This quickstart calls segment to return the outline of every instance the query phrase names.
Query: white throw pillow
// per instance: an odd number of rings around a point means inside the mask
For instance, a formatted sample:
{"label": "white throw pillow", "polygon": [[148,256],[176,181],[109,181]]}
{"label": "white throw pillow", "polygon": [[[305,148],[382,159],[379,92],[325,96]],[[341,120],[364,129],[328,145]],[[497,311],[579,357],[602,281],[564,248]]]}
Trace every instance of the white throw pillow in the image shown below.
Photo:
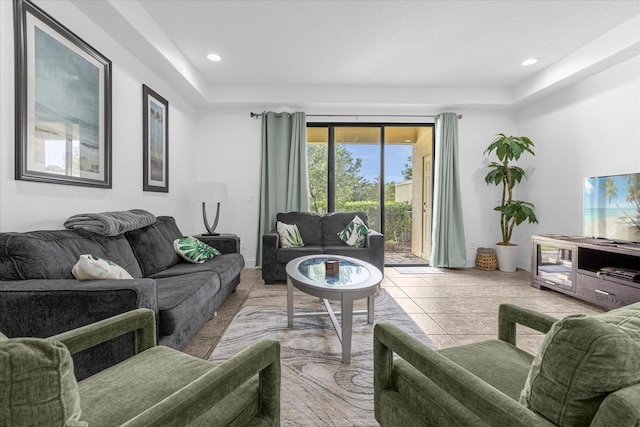
{"label": "white throw pillow", "polygon": [[280,239],[280,248],[303,247],[304,243],[298,228],[297,225],[293,224],[290,225],[277,221],[277,231],[279,235]]}
{"label": "white throw pillow", "polygon": [[79,261],[73,266],[72,273],[75,278],[79,280],[104,279],[133,279],[133,277],[124,269],[112,261],[100,258],[89,254],[80,255]]}

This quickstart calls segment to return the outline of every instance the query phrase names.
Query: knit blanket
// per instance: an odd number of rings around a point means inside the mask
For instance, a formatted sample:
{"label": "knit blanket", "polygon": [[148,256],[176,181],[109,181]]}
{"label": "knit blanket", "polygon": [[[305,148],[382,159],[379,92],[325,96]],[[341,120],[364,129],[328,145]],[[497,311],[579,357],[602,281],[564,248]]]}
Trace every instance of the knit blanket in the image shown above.
{"label": "knit blanket", "polygon": [[106,236],[114,236],[153,224],[156,220],[155,216],[149,212],[141,209],[134,209],[125,211],[79,214],[69,217],[64,223],[64,227],[71,229],[80,229]]}

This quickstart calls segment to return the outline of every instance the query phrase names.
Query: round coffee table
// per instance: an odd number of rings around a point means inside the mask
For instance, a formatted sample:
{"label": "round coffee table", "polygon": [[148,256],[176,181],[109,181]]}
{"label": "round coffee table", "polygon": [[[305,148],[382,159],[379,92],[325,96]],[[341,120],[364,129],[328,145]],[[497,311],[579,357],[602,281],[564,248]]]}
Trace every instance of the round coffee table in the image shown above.
{"label": "round coffee table", "polygon": [[[305,317],[325,315],[329,315],[335,330],[342,344],[342,363],[350,363],[351,354],[352,320],[354,314],[367,314],[367,323],[373,323],[375,294],[379,291],[383,275],[376,267],[364,261],[344,256],[316,255],[311,255],[294,259],[286,265],[287,281],[287,305],[288,327],[293,328],[293,317]],[[327,312],[293,313],[293,291],[294,287],[307,294],[321,298]],[[367,310],[353,312],[353,300],[368,297]],[[325,262],[330,260],[339,261],[339,271],[336,275],[327,274]],[[341,312],[334,312],[328,300],[341,300]],[[342,317],[341,326],[337,319],[337,314]]]}

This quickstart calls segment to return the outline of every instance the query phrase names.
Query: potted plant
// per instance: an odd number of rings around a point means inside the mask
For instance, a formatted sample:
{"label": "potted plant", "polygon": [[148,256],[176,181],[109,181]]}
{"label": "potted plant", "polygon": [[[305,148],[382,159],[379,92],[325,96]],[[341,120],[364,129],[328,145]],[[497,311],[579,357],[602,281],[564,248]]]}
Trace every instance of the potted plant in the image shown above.
{"label": "potted plant", "polygon": [[511,272],[516,270],[517,256],[517,245],[510,242],[514,228],[526,220],[530,223],[538,223],[537,219],[533,210],[534,205],[529,202],[513,199],[513,190],[515,186],[526,175],[523,169],[510,163],[518,160],[522,154],[526,152],[535,155],[532,149],[534,145],[532,141],[526,137],[507,136],[499,133],[483,153],[487,155],[494,152],[499,161],[493,161],[487,166],[491,169],[485,178],[486,184],[502,185],[502,195],[500,204],[493,209],[500,212],[500,225],[502,236],[502,241],[496,244],[496,253],[498,260],[498,267],[500,271],[507,271]]}

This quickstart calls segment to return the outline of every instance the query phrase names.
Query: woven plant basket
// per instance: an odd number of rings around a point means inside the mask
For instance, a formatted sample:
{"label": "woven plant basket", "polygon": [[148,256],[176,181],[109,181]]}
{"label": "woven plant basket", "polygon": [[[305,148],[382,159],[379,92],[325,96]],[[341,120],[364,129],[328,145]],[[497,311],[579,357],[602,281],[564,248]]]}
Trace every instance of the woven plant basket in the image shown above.
{"label": "woven plant basket", "polygon": [[480,270],[491,271],[496,270],[498,267],[497,259],[494,248],[478,248],[475,263],[476,268]]}

